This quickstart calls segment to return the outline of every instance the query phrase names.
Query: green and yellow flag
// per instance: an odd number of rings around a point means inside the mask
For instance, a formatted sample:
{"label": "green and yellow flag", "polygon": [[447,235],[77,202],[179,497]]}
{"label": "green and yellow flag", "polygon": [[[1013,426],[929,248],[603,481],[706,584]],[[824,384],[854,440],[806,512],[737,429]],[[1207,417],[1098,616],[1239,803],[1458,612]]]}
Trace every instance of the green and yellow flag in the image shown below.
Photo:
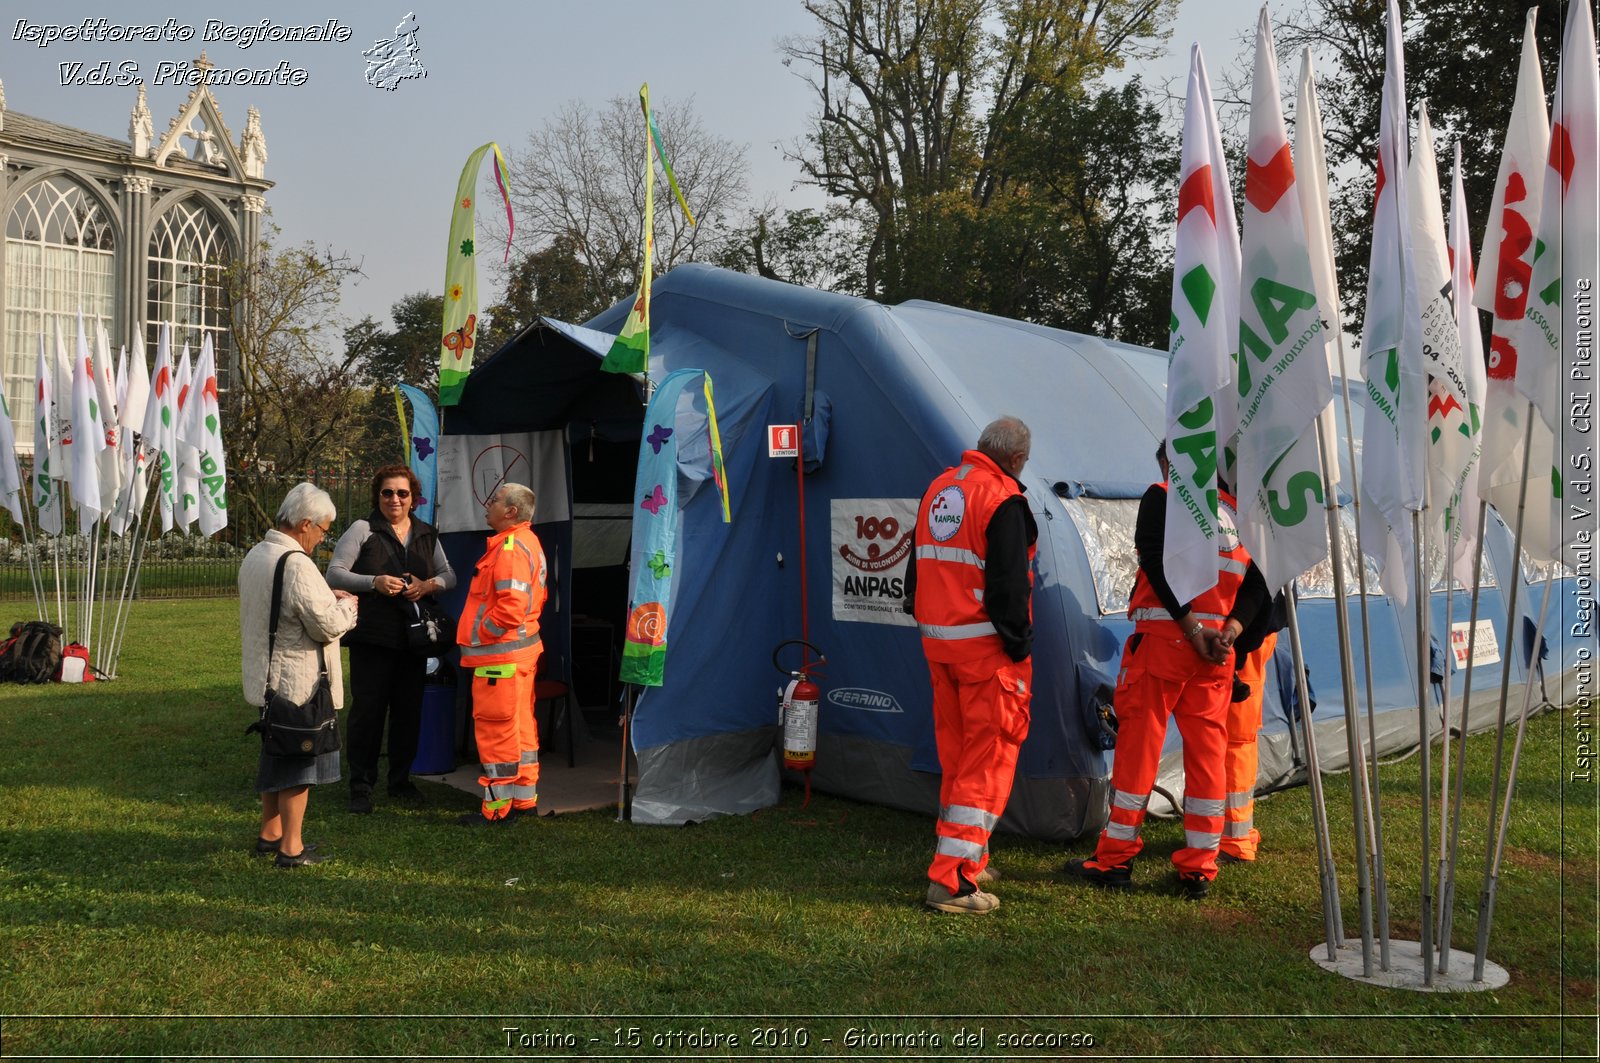
{"label": "green and yellow flag", "polygon": [[505,164],[497,144],[491,141],[472,152],[461,174],[453,206],[447,251],[440,354],[439,407],[457,405],[472,363],[477,321],[477,274],[475,260],[475,192],[480,162],[486,152],[493,151],[496,182],[506,207],[508,221],[507,259],[514,223],[504,178]]}
{"label": "green and yellow flag", "polygon": [[643,260],[640,285],[635,302],[622,328],[602,363],[601,370],[618,373],[648,373],[650,326],[649,304],[653,273],[654,235],[654,210],[653,191],[655,159],[659,158],[661,166],[678,201],[691,225],[697,224],[677,183],[672,167],[665,154],[659,130],[649,105],[648,87],[641,85],[640,100],[645,122],[646,141],[645,164],[645,198],[642,227]]}

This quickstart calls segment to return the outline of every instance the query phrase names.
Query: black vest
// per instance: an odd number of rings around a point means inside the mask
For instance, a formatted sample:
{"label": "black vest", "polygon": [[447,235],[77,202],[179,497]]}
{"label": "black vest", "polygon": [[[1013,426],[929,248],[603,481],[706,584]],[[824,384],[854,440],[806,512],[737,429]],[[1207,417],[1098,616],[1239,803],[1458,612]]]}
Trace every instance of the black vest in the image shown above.
{"label": "black vest", "polygon": [[[421,580],[435,576],[433,561],[437,539],[436,528],[412,515],[409,545],[402,546],[385,518],[376,509],[366,518],[370,532],[351,567],[353,573],[373,576],[382,575],[403,576],[407,571]],[[407,627],[415,615],[412,605],[401,596],[386,596],[370,590],[359,593],[357,626],[345,637],[345,641],[379,645],[399,649],[407,646]]]}

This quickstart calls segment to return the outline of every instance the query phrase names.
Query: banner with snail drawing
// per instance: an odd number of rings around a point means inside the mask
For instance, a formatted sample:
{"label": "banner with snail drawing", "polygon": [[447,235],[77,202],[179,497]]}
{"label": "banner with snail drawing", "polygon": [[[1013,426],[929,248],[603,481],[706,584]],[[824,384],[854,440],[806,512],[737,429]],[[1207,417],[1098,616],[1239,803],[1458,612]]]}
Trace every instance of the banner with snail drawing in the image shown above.
{"label": "banner with snail drawing", "polygon": [[[680,369],[668,375],[657,388],[645,413],[637,468],[630,567],[632,584],[627,625],[618,677],[624,682],[650,686],[662,686],[677,561],[677,546],[681,521],[680,475],[698,479],[705,468],[717,486],[724,522],[730,518],[726,479],[711,394],[710,376],[699,369]],[[692,446],[695,453],[683,452],[680,466],[680,445]],[[686,391],[699,382],[703,387]]]}

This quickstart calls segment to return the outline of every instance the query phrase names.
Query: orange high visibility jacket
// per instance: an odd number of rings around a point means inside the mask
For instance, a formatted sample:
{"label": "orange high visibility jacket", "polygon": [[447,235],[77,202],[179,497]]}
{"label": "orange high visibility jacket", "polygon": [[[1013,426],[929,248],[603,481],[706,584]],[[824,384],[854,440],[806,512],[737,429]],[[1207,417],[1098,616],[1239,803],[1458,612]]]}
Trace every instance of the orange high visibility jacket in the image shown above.
{"label": "orange high visibility jacket", "polygon": [[[1006,649],[983,605],[989,524],[999,505],[1022,494],[1015,481],[987,456],[973,449],[963,453],[961,465],[948,469],[932,482],[920,504],[915,533],[916,592],[914,610],[929,661],[954,662],[974,660]],[[1032,584],[1032,564],[1038,548],[1034,542],[1028,549],[1028,581]]]}
{"label": "orange high visibility jacket", "polygon": [[495,664],[524,663],[534,658],[540,646],[539,617],[546,600],[547,569],[544,553],[529,524],[524,521],[490,538],[477,566],[458,625],[456,638],[460,648],[462,666],[469,668]]}
{"label": "orange high visibility jacket", "polygon": [[[1187,604],[1190,610],[1186,617],[1213,627],[1221,627],[1234,605],[1251,560],[1238,536],[1234,497],[1226,492],[1219,492],[1218,518],[1219,532],[1217,539],[1219,566],[1217,583]],[[1128,615],[1140,628],[1147,624],[1175,621],[1172,615],[1156,593],[1142,567],[1137,572]],[[1168,485],[1163,482],[1158,485],[1165,491]]]}

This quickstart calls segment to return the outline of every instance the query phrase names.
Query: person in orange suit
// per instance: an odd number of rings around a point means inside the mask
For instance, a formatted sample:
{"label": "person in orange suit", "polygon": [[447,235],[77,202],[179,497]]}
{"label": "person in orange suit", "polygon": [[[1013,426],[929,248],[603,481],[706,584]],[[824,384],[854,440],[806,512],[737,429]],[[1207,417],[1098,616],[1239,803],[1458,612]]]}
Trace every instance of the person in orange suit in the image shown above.
{"label": "person in orange suit", "polygon": [[1277,645],[1277,631],[1285,625],[1281,593],[1267,609],[1262,610],[1234,644],[1236,679],[1233,696],[1227,715],[1227,749],[1225,761],[1226,811],[1219,853],[1222,862],[1252,862],[1257,858],[1261,837],[1253,819],[1254,793],[1258,771],[1257,736],[1261,726],[1266,674]]}
{"label": "person in orange suit", "polygon": [[1121,672],[1114,698],[1119,726],[1113,766],[1110,817],[1091,858],[1070,860],[1064,872],[1112,889],[1131,887],[1131,860],[1142,850],[1141,826],[1156,776],[1169,718],[1175,720],[1183,740],[1185,845],[1171,855],[1183,893],[1193,900],[1205,897],[1215,876],[1225,810],[1224,764],[1227,747],[1227,715],[1233,689],[1232,644],[1269,599],[1265,583],[1238,538],[1231,495],[1219,492],[1218,583],[1188,603],[1178,603],[1166,581],[1163,563],[1168,467],[1164,442],[1157,452],[1164,482],[1150,486],[1141,500],[1135,530],[1139,566],[1128,612],[1136,627],[1124,647]]}
{"label": "person in orange suit", "polygon": [[540,542],[530,529],[536,502],[534,492],[523,484],[502,484],[485,503],[485,517],[493,533],[475,570],[457,630],[462,667],[471,670],[474,732],[481,762],[482,810],[460,816],[461,825],[507,824],[536,814],[539,746],[534,710],[535,673],[542,648],[538,621],[546,598],[547,566]]}
{"label": "person in orange suit", "polygon": [[1009,798],[1019,750],[1029,728],[1032,679],[1032,564],[1036,551],[1037,527],[1018,477],[1031,453],[1031,432],[1015,417],[1002,417],[984,428],[975,447],[933,481],[920,503],[904,608],[916,617],[933,687],[933,720],[942,775],[935,850],[928,872],[927,907],[944,912],[983,914],[999,906],[998,898],[980,888],[998,876],[988,869],[988,839]]}

